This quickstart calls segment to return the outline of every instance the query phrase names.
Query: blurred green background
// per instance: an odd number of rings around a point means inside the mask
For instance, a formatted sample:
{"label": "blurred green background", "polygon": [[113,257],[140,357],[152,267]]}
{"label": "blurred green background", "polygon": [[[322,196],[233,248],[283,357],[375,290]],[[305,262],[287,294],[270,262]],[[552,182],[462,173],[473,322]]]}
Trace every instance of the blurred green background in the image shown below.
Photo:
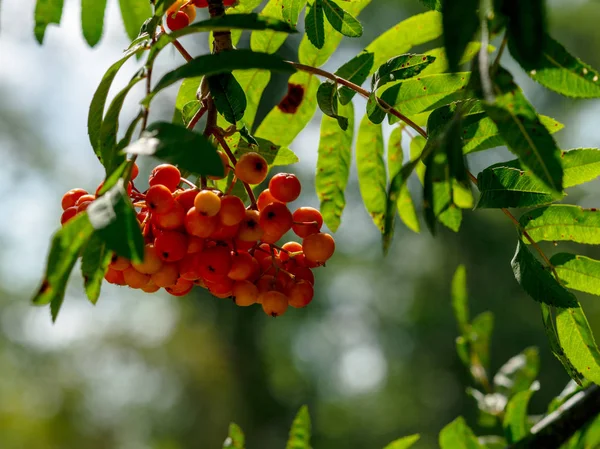
{"label": "blurred green background", "polygon": [[[354,169],[347,191],[348,204],[336,238],[338,251],[326,268],[317,271],[316,298],[306,310],[291,310],[282,318],[270,319],[257,307],[243,309],[196,291],[185,298],[172,298],[163,293],[152,295],[107,285],[96,308],[86,301],[79,274],[74,275],[59,320],[52,326],[47,308],[33,308],[28,301],[41,276],[51,235],[59,226],[61,194],[73,187],[95,188],[104,172],[89,147],[86,132],[87,105],[103,73],[128,43],[120,22],[117,0],[109,0],[104,39],[95,49],[88,48],[81,37],[79,1],[66,0],[62,27],[49,27],[44,46],[38,46],[32,37],[34,0],[2,0],[0,16],[0,228],[0,449],[109,449],[181,449],[221,447],[231,420],[245,429],[249,449],[283,448],[292,417],[302,404],[309,404],[314,426],[313,446],[317,449],[380,448],[393,439],[411,433],[422,433],[418,448],[437,448],[437,432],[456,416],[463,413],[480,434],[493,431],[478,428],[474,402],[463,393],[469,380],[454,351],[456,331],[449,300],[449,283],[458,263],[466,264],[473,314],[490,309],[497,319],[492,346],[492,372],[528,345],[538,345],[541,353],[541,391],[534,396],[531,412],[542,413],[549,399],[560,391],[569,378],[548,350],[538,306],[519,289],[509,266],[516,242],[515,228],[499,211],[466,211],[460,234],[443,231],[434,239],[426,231],[417,236],[400,224],[388,258],[382,258],[378,232],[362,206]],[[520,74],[516,76],[537,108],[567,125],[556,137],[563,148],[600,147],[598,124],[600,102],[566,100],[539,87]],[[586,62],[600,68],[600,1],[558,0],[549,2],[550,33]],[[405,18],[424,10],[417,0],[374,0],[361,16],[366,31],[362,39],[346,39],[327,67],[333,70],[360,51],[374,37]],[[298,204],[317,206],[314,179],[320,113],[292,145],[302,162],[289,168],[302,178],[304,189]],[[570,191],[569,202],[598,207],[599,186],[598,182]],[[505,148],[468,157],[474,173],[497,161],[511,158]],[[284,95],[285,80],[274,80],[261,107],[262,116]],[[597,336],[600,332],[600,307],[596,298],[580,296]],[[151,118],[170,118],[175,88],[158,100]],[[162,72],[183,61],[171,49],[160,56],[157,71]],[[134,117],[141,91],[132,91],[121,119]],[[599,250],[563,244],[548,250],[575,251],[599,258]],[[204,38],[186,38],[183,43],[195,54],[207,51]],[[114,86],[124,85],[139,63],[125,65]],[[293,58],[298,40],[289,39],[281,53]],[[516,66],[507,55],[502,61],[517,74]],[[411,182],[413,194],[419,201],[418,185]],[[151,163],[141,166],[146,174]]]}

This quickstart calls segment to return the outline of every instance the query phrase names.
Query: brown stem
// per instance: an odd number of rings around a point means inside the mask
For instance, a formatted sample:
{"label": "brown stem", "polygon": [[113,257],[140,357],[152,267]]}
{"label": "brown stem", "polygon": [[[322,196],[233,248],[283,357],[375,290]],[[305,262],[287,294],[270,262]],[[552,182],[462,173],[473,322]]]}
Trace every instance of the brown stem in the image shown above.
{"label": "brown stem", "polygon": [[[214,39],[213,48],[213,53],[217,53],[224,51],[232,50],[233,46],[231,37],[231,33],[228,29],[224,31],[214,31],[213,34]],[[209,13],[212,18],[216,17],[220,17],[225,15],[225,8],[222,0],[208,0],[208,7]]]}
{"label": "brown stem", "polygon": [[206,106],[202,106],[201,108],[194,116],[187,126],[188,129],[193,129],[198,122],[203,116],[207,111],[207,107]]}

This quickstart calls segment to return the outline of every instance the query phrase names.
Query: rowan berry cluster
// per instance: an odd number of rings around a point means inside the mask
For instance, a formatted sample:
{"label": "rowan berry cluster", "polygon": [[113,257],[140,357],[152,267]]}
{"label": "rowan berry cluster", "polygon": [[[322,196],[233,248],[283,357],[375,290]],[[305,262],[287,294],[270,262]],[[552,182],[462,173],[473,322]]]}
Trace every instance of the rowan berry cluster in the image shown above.
{"label": "rowan berry cluster", "polygon": [[[115,254],[104,277],[111,284],[124,285],[151,293],[163,288],[173,296],[184,296],[196,285],[206,288],[215,296],[221,298],[232,297],[238,306],[248,306],[258,303],[269,316],[281,316],[289,306],[300,308],[309,304],[313,298],[314,268],[321,266],[334,254],[335,240],[328,234],[320,232],[323,222],[320,212],[312,207],[300,207],[292,213],[286,204],[297,199],[301,191],[300,180],[293,174],[280,173],[272,177],[267,188],[247,208],[240,197],[208,187],[201,189],[182,177],[178,168],[168,163],[152,169],[149,179],[149,188],[144,192],[137,191],[133,183],[138,174],[137,165],[133,169],[129,190],[146,243],[143,262],[137,264]],[[253,152],[245,153],[230,166],[229,158],[223,153],[219,152],[225,167],[225,176],[232,167],[236,180],[247,185],[262,183],[267,178],[268,164],[260,154]],[[72,189],[62,199],[63,214],[61,220],[63,224],[86,208],[96,198],[82,189]],[[301,243],[290,241],[278,247],[277,242],[290,230],[303,239]]]}
{"label": "rowan berry cluster", "polygon": [[[194,21],[196,17],[196,8],[208,8],[208,0],[176,0],[166,12],[166,23],[170,30],[175,31],[186,27]],[[224,0],[223,3],[226,8],[236,4],[238,0]]]}

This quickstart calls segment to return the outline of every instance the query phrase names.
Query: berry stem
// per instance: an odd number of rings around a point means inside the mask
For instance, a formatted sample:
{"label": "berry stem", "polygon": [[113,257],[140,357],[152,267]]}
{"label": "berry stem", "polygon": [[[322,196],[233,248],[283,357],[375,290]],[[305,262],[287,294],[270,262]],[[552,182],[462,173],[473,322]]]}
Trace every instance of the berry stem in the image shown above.
{"label": "berry stem", "polygon": [[183,177],[181,177],[181,182],[185,184],[186,184],[192,188],[194,188],[197,186],[194,183]]}
{"label": "berry stem", "polygon": [[198,122],[204,115],[207,111],[209,109],[205,106],[202,106],[200,110],[196,113],[188,124],[187,127],[189,130],[193,129]]}
{"label": "berry stem", "polygon": [[[187,62],[191,61],[193,58],[186,50],[183,46],[177,39],[173,39],[172,42],[173,46],[176,48],[186,61]],[[163,25],[161,25],[161,30],[163,34],[166,34],[166,31]]]}

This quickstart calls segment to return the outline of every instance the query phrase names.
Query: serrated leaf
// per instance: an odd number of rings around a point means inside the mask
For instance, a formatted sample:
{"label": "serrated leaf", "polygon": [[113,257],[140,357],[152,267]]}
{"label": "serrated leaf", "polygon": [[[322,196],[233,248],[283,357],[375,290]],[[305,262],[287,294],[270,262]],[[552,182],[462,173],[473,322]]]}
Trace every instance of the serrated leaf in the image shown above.
{"label": "serrated leaf", "polygon": [[91,145],[99,159],[101,157],[100,150],[100,133],[107,96],[113,81],[118,71],[131,56],[141,53],[145,49],[145,44],[141,43],[127,51],[122,58],[111,66],[104,75],[92,99],[89,110],[88,119],[88,133]]}
{"label": "serrated leaf", "polygon": [[150,3],[145,0],[119,0],[121,14],[127,35],[133,40],[138,36],[141,26],[146,20],[152,16],[152,9]]}
{"label": "serrated leaf", "polygon": [[242,430],[238,425],[234,423],[230,423],[229,428],[228,436],[222,445],[223,449],[231,449],[229,448],[238,449],[245,449],[245,438],[244,434]]}
{"label": "serrated leaf", "polygon": [[194,117],[200,110],[202,106],[201,102],[197,100],[190,102],[183,106],[182,111],[181,109],[182,124],[187,127],[191,122]]}
{"label": "serrated leaf", "polygon": [[249,129],[253,129],[253,127],[257,112],[263,93],[271,78],[271,73],[267,70],[257,69],[259,70],[237,70],[233,72],[236,78],[244,91],[246,95],[247,105],[244,115],[243,120],[246,125]]}
{"label": "serrated leaf", "polygon": [[155,86],[151,94],[144,99],[143,103],[148,105],[152,97],[165,88],[180,80],[187,78],[205,75],[215,75],[230,72],[237,69],[267,69],[273,71],[287,73],[291,73],[296,72],[294,68],[280,57],[276,55],[255,52],[244,49],[232,50],[216,54],[202,55],[193,59],[182,66],[164,75]]}
{"label": "serrated leaf", "polygon": [[461,333],[465,334],[468,329],[469,323],[469,313],[468,298],[466,278],[466,269],[464,265],[459,265],[456,270],[453,277],[451,286],[452,306],[457,323]]}
{"label": "serrated leaf", "polygon": [[180,125],[184,125],[183,117],[182,113],[183,107],[193,101],[198,101],[196,95],[203,77],[193,77],[184,79],[180,87],[176,98],[174,115],[173,116],[172,123]]}
{"label": "serrated leaf", "polygon": [[87,215],[83,213],[78,215],[71,220],[53,236],[51,247],[47,261],[45,274],[41,286],[31,301],[37,305],[50,304],[53,321],[55,321],[63,302],[67,283],[76,261],[81,251],[93,233],[93,228]]}
{"label": "serrated leaf", "polygon": [[596,209],[585,209],[578,206],[560,204],[542,207],[532,210],[523,215],[519,220],[521,225],[535,241],[564,241],[566,240],[584,244],[600,244],[600,212]]}
{"label": "serrated leaf", "polygon": [[308,0],[284,0],[282,6],[282,16],[284,20],[292,26],[296,26],[300,13],[305,6]]}
{"label": "serrated leaf", "polygon": [[295,153],[288,148],[287,147],[278,145],[266,139],[255,137],[259,147],[249,144],[243,140],[239,143],[238,148],[235,154],[238,157],[248,152],[257,152],[265,158],[269,167],[290,165],[298,162],[299,160]]}
{"label": "serrated leaf", "polygon": [[539,353],[537,347],[529,347],[507,361],[498,371],[493,378],[494,390],[504,395],[509,399],[515,394],[529,389],[539,373],[540,364]]}
{"label": "serrated leaf", "polygon": [[429,55],[415,54],[404,54],[390,59],[379,67],[372,77],[371,90],[374,92],[381,87],[391,82],[410,78],[416,76],[432,63],[435,61],[435,57]]}
{"label": "serrated leaf", "polygon": [[584,256],[565,253],[557,253],[550,258],[550,261],[554,267],[564,286],[568,288],[600,296],[600,261]]}
{"label": "serrated leaf", "polygon": [[439,444],[441,449],[483,449],[483,446],[481,446],[470,428],[466,423],[463,417],[460,416],[443,428],[439,435]]}
{"label": "serrated leaf", "polygon": [[557,310],[556,327],[560,343],[566,355],[574,367],[587,379],[597,384],[600,384],[600,352],[595,342],[593,334],[586,317],[581,307],[578,302],[573,308]]}
{"label": "serrated leaf", "polygon": [[497,126],[500,134],[511,151],[518,156],[522,163],[532,170],[535,175],[549,187],[559,193],[563,190],[563,172],[560,160],[560,151],[556,143],[548,131],[541,123],[534,109],[514,82],[508,72],[501,70],[496,78],[494,88],[496,98],[493,104],[484,103],[484,108]]}
{"label": "serrated leaf", "polygon": [[523,67],[532,79],[549,89],[569,97],[582,98],[600,98],[600,72],[572,55],[557,41],[548,36],[546,39],[544,49],[541,53],[542,59],[539,64],[532,64],[522,63]]}
{"label": "serrated leaf", "polygon": [[42,44],[47,26],[51,24],[60,24],[63,8],[64,0],[37,0],[34,17],[35,21],[34,34],[39,44]]}
{"label": "serrated leaf", "polygon": [[334,0],[322,0],[323,10],[329,22],[335,30],[347,37],[360,37],[363,33],[363,27],[357,19],[338,5]]}
{"label": "serrated leaf", "polygon": [[221,73],[223,74],[214,75],[207,78],[209,88],[217,110],[230,123],[235,124],[242,119],[247,105],[246,98],[244,91],[233,75],[230,73]]}
{"label": "serrated leaf", "polygon": [[81,268],[82,275],[87,296],[92,304],[96,304],[99,297],[102,284],[105,275],[112,258],[112,251],[108,250],[106,244],[94,233],[83,250]]}
{"label": "serrated leaf", "polygon": [[305,17],[305,31],[306,35],[312,44],[318,49],[322,49],[324,45],[325,41],[324,16],[323,7],[323,0],[314,0],[308,9],[308,11]]}
{"label": "serrated leaf", "polygon": [[546,29],[546,23],[545,0],[530,0],[525,2],[517,0],[504,0],[501,5],[500,10],[508,19],[507,30],[508,44],[511,54],[517,61],[529,64],[537,64],[542,58],[542,52],[547,38]]}
{"label": "serrated leaf", "polygon": [[[424,69],[421,73],[423,75],[442,73],[449,70],[449,65],[447,56],[444,47],[439,47],[425,52],[425,54],[436,58],[434,62]],[[478,53],[481,47],[481,42],[470,42],[467,46],[459,62],[460,67],[461,66],[472,60]],[[490,53],[494,51],[495,47],[489,45],[488,50]]]}
{"label": "serrated leaf", "polygon": [[469,43],[475,35],[480,23],[478,11],[479,7],[479,0],[442,0],[442,13],[444,48],[445,46],[450,71],[454,72],[458,71],[459,62],[465,51]]}
{"label": "serrated leaf", "polygon": [[366,115],[361,121],[358,132],[356,148],[356,159],[359,185],[362,198],[366,209],[369,213],[377,227],[383,232],[387,201],[386,188],[387,181],[385,165],[383,160],[384,150],[382,126],[373,124]]}
{"label": "serrated leaf", "polygon": [[536,389],[530,389],[516,393],[510,400],[507,405],[503,422],[504,433],[507,441],[510,444],[514,443],[523,438],[529,433],[530,426],[527,419],[527,408],[532,395],[539,387],[539,383]]}
{"label": "serrated leaf", "polygon": [[[271,54],[276,52],[283,44],[287,38],[287,34],[282,32],[278,32],[274,30],[257,31],[252,32],[250,42],[250,46],[253,51],[269,53]],[[289,26],[283,17],[284,5],[285,0],[269,0],[261,12],[260,17],[269,18],[273,20],[280,20],[285,24]]]}
{"label": "serrated leaf", "polygon": [[551,273],[536,259],[523,242],[519,240],[516,251],[511,263],[516,280],[530,297],[539,302],[558,307],[576,307],[578,303],[575,296],[558,283]]}
{"label": "serrated leaf", "polygon": [[317,102],[320,109],[324,114],[337,120],[339,127],[343,130],[348,129],[348,119],[338,114],[338,95],[336,86],[334,83],[325,81],[320,85],[317,91]]}
{"label": "serrated leaf", "polygon": [[121,178],[112,188],[91,203],[87,209],[87,214],[97,236],[106,243],[107,247],[118,255],[133,261],[141,261],[144,256],[144,241],[136,213],[124,187],[124,183]]}
{"label": "serrated leaf", "polygon": [[196,175],[217,176],[223,176],[223,165],[215,147],[206,137],[181,126],[163,122],[155,122],[147,128],[140,139],[126,148],[125,153],[153,156],[175,165]]}
{"label": "serrated leaf", "polygon": [[[335,73],[338,76],[360,86],[365,82],[368,77],[373,66],[374,56],[372,53],[362,52],[340,67]],[[338,90],[340,104],[348,104],[352,99],[356,93],[355,91],[342,85]]]}
{"label": "serrated leaf", "polygon": [[349,125],[345,131],[340,128],[336,119],[324,116],[321,123],[315,183],[316,192],[320,202],[320,209],[325,223],[333,233],[338,229],[346,202],[344,193],[346,189],[350,171],[352,152],[352,146],[354,130],[354,109],[352,103],[341,107],[341,113],[348,117]]}
{"label": "serrated leaf", "polygon": [[311,422],[308,407],[304,405],[301,407],[294,420],[291,427],[288,440],[286,445],[286,449],[310,449],[311,427]]}
{"label": "serrated leaf", "polygon": [[280,102],[277,106],[273,108],[261,123],[255,134],[282,146],[288,146],[296,137],[308,124],[314,115],[317,107],[316,94],[319,84],[319,80],[314,76],[307,73],[299,72],[290,77],[288,81],[288,90],[287,94]]}
{"label": "serrated leaf", "polygon": [[104,17],[106,6],[106,0],[82,0],[81,11],[81,18],[83,35],[87,43],[93,48],[100,40],[103,32],[104,21]]}
{"label": "serrated leaf", "polygon": [[400,438],[386,445],[384,449],[408,449],[413,446],[417,442],[421,439],[419,434],[412,435]]}

